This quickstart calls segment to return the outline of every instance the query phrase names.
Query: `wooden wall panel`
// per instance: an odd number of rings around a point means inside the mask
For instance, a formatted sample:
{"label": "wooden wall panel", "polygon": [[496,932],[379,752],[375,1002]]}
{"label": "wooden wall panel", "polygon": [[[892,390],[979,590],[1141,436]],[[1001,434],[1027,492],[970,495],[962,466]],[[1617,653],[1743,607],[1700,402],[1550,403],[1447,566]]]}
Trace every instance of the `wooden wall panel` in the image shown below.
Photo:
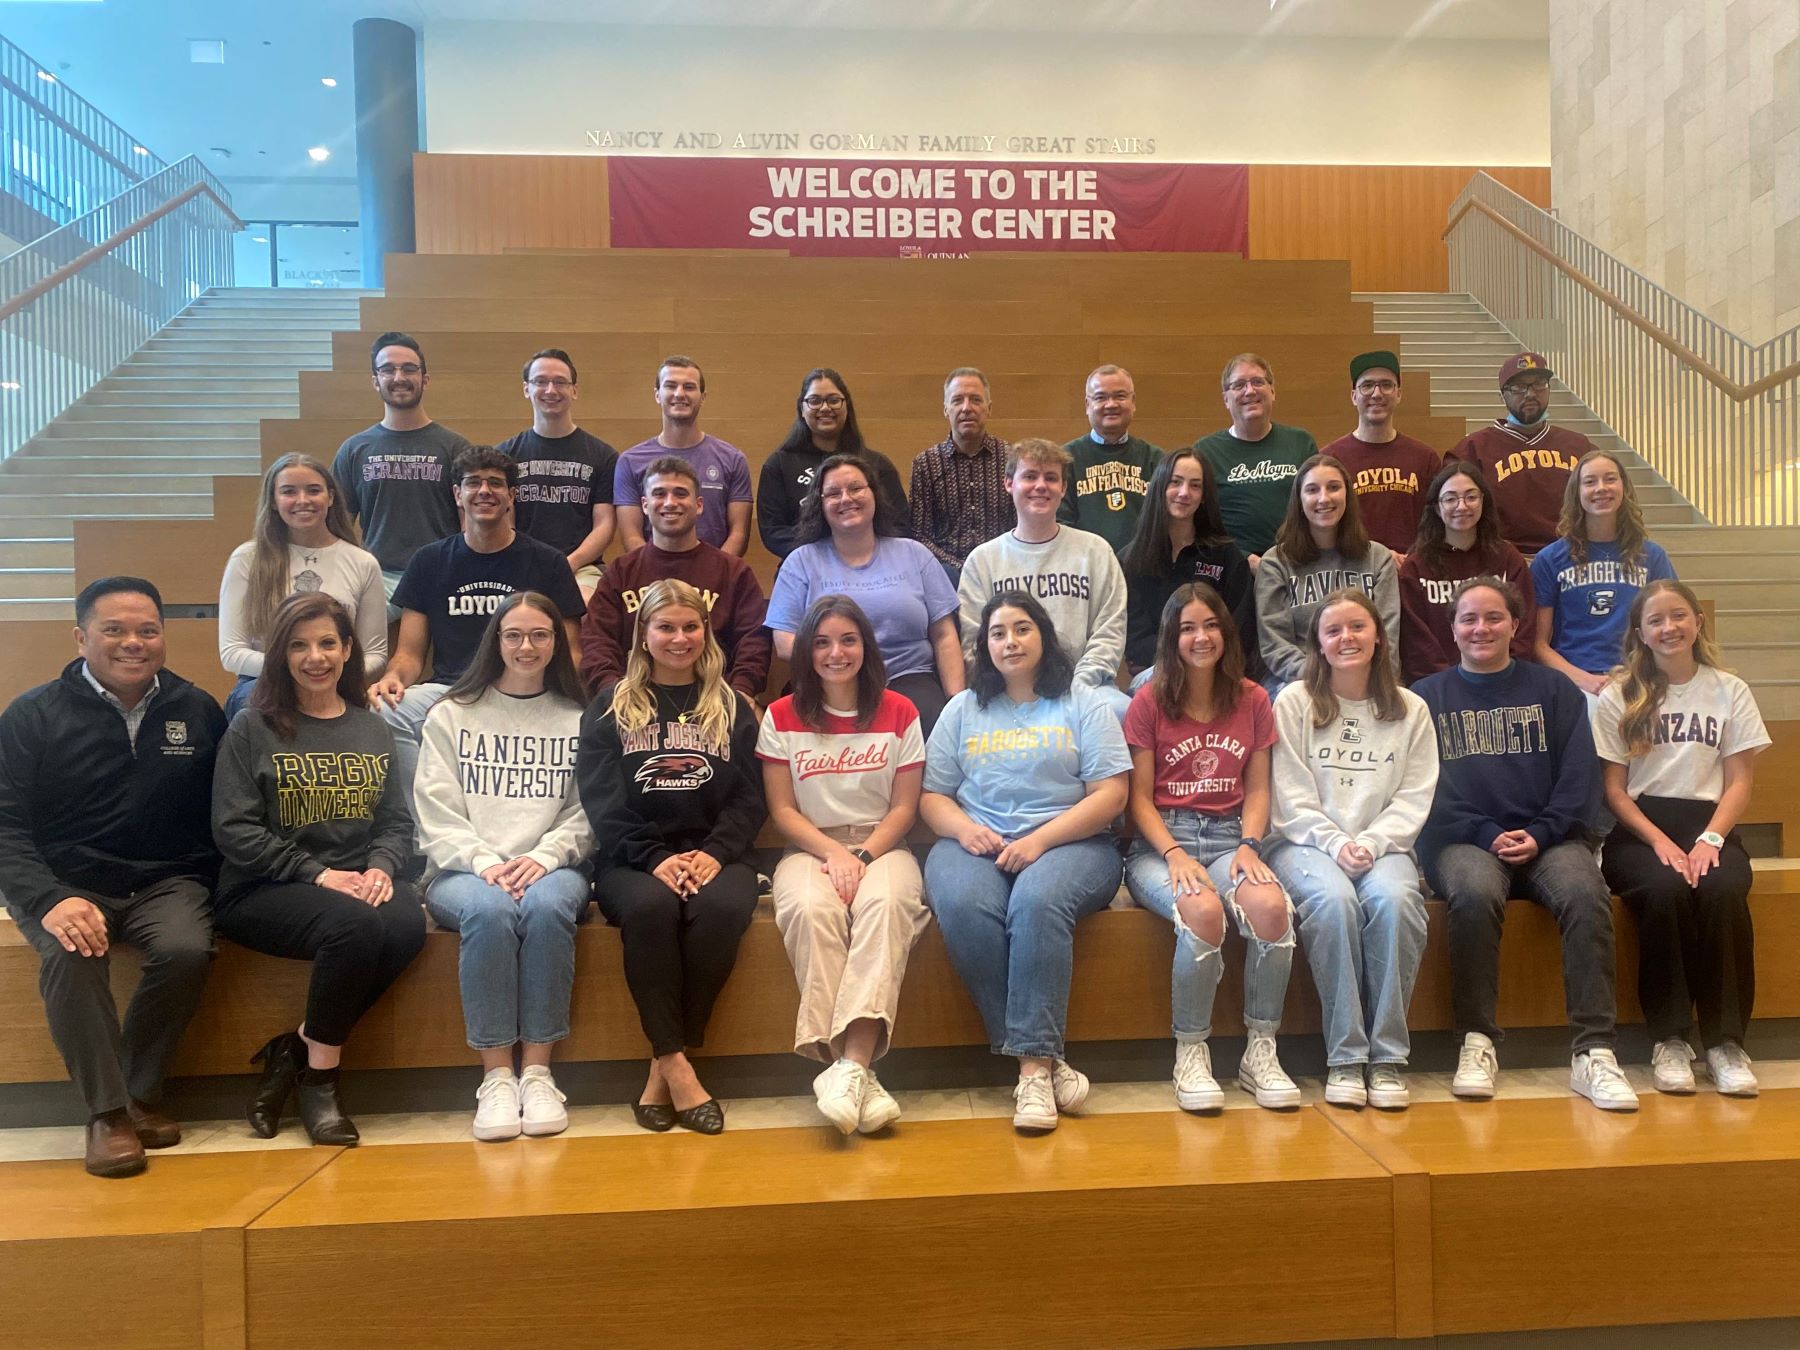
{"label": "wooden wall panel", "polygon": [[1485,171],[1514,190],[1546,208],[1550,201],[1550,169],[1449,166],[1252,165],[1250,181],[1250,257],[1254,259],[1348,259],[1354,291],[1443,291],[1448,279],[1447,251],[1441,238],[1450,205],[1475,173]]}
{"label": "wooden wall panel", "polygon": [[497,253],[512,249],[596,249],[610,246],[609,193],[605,158],[582,156],[418,154],[414,158],[416,248],[419,253]]}

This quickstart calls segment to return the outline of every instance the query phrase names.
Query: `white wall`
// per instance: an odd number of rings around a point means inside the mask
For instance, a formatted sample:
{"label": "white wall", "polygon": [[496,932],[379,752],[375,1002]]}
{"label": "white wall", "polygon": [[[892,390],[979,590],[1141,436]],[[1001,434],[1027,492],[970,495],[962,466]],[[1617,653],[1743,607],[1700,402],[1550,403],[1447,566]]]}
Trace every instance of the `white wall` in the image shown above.
{"label": "white wall", "polygon": [[[639,153],[721,153],[674,149],[676,132],[753,132],[800,132],[799,150],[747,152],[817,157],[860,153],[809,147],[813,133],[900,133],[913,139],[895,158],[1029,158],[1005,146],[1007,135],[1075,137],[1073,158],[1086,158],[1087,137],[1153,138],[1153,160],[1183,162],[1545,165],[1550,155],[1548,54],[1542,42],[1402,41],[1399,36],[1362,39],[1187,39],[1099,33],[1025,34],[569,26],[432,21],[423,31],[428,148],[435,152],[594,153],[583,138],[588,129],[663,131],[662,143]],[[988,134],[998,138],[993,152],[920,152],[920,135]]]}

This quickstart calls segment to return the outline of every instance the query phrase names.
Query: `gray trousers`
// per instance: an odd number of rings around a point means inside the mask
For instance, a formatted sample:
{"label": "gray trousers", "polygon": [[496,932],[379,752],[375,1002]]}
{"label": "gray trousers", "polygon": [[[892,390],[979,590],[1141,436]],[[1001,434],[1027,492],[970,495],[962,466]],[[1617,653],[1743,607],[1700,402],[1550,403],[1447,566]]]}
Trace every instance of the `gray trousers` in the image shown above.
{"label": "gray trousers", "polygon": [[91,1116],[124,1108],[130,1098],[151,1106],[161,1100],[165,1067],[198,1006],[214,950],[208,886],[195,878],[170,878],[123,899],[88,893],[86,897],[106,915],[109,942],[125,942],[141,951],[143,975],[121,1023],[111,991],[108,956],[90,957],[70,952],[34,918],[9,903],[7,907],[18,928],[40,957],[40,989],[52,1038]]}

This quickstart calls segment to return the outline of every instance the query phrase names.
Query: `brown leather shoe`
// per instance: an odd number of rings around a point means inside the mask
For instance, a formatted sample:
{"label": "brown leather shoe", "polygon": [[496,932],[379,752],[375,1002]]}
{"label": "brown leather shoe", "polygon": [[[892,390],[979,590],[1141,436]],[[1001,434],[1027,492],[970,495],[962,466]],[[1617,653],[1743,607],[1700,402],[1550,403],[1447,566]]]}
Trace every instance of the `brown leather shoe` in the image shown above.
{"label": "brown leather shoe", "polygon": [[122,1111],[107,1113],[93,1118],[88,1125],[85,1167],[90,1174],[102,1177],[123,1177],[141,1173],[147,1166],[144,1150],[128,1114]]}
{"label": "brown leather shoe", "polygon": [[131,1123],[141,1144],[148,1149],[158,1149],[172,1147],[181,1141],[182,1125],[153,1108],[131,1099],[127,1108]]}

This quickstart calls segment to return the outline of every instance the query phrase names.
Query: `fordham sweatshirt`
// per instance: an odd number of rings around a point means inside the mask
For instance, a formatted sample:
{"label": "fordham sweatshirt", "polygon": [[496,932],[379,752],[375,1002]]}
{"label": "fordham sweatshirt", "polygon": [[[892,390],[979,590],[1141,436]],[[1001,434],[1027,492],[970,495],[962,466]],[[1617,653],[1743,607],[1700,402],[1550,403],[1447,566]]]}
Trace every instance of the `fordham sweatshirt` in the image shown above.
{"label": "fordham sweatshirt", "polygon": [[519,856],[529,857],[549,871],[573,866],[591,855],[594,839],[574,779],[582,707],[550,691],[528,697],[511,696],[491,687],[470,705],[443,699],[431,711],[424,724],[415,785],[415,806],[427,864],[426,884],[442,872],[480,873]]}
{"label": "fordham sweatshirt", "polygon": [[1255,581],[1261,654],[1270,675],[1284,682],[1297,681],[1303,673],[1308,629],[1315,625],[1325,598],[1337,589],[1355,586],[1373,599],[1384,623],[1390,657],[1398,671],[1399,598],[1397,572],[1392,553],[1382,544],[1372,541],[1363,559],[1349,559],[1334,549],[1324,551],[1315,562],[1293,566],[1278,546],[1264,553]]}
{"label": "fordham sweatshirt", "polygon": [[989,599],[1001,590],[1022,590],[1038,600],[1052,621],[1060,645],[1075,664],[1075,682],[1093,687],[1115,683],[1123,656],[1126,629],[1127,589],[1117,558],[1101,536],[1063,524],[1049,541],[1027,544],[1010,531],[980,545],[968,555],[959,582],[960,623],[965,659],[972,659],[982,611]]}
{"label": "fordham sweatshirt", "polygon": [[1411,851],[1429,816],[1439,773],[1437,745],[1429,711],[1418,695],[1402,689],[1404,716],[1391,722],[1377,719],[1374,701],[1340,699],[1338,716],[1324,727],[1314,727],[1311,700],[1303,684],[1285,686],[1273,703],[1278,737],[1273,756],[1272,826],[1288,841],[1317,848],[1335,860],[1346,843],[1358,843],[1377,857]]}

